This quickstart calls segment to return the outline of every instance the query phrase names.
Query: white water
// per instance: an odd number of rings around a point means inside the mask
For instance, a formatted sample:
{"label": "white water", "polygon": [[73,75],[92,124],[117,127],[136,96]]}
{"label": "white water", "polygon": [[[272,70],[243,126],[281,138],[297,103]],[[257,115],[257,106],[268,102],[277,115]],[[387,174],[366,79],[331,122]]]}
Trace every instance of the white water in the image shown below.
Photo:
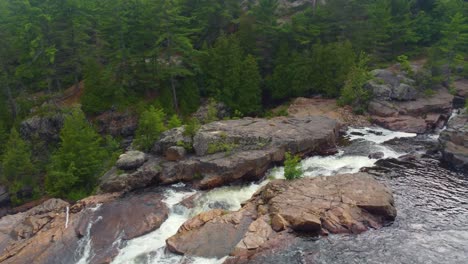
{"label": "white water", "polygon": [[[92,257],[93,257],[92,244],[90,236],[91,232],[92,225],[103,219],[100,215],[95,221],[91,221],[88,225],[87,227],[85,236],[79,241],[78,250],[77,252],[82,252],[81,258],[77,261],[77,264],[87,264]],[[94,212],[98,210],[101,206],[103,204],[96,204],[96,206],[88,209]]]}
{"label": "white water", "polygon": [[[118,256],[114,259],[113,264],[161,264],[184,263],[209,264],[223,263],[224,259],[187,258],[167,252],[165,245],[165,240],[175,234],[180,226],[191,217],[202,212],[215,208],[222,208],[228,210],[237,210],[241,208],[241,203],[249,199],[259,188],[268,183],[269,179],[275,178],[279,179],[284,178],[284,168],[280,167],[270,170],[267,179],[260,183],[255,183],[241,187],[222,187],[206,192],[199,192],[193,209],[188,209],[177,204],[186,198],[198,192],[176,191],[172,189],[167,190],[165,202],[170,209],[170,213],[167,220],[162,224],[160,228],[146,235],[127,241],[126,245],[121,249]],[[373,166],[377,159],[368,159],[368,153],[348,154],[343,150],[335,155],[324,157],[317,156],[305,159],[301,163],[305,177],[314,177],[320,175],[328,176],[340,173],[351,173],[358,172],[362,167]],[[399,137],[413,137],[417,134],[394,132],[380,128],[349,128],[347,135],[351,141],[356,142],[371,143],[368,152],[382,152],[385,158],[400,156],[405,153],[398,153],[389,148],[378,144]],[[90,257],[91,250],[89,250],[87,257]],[[178,184],[172,187],[182,187]]]}
{"label": "white water", "polygon": [[66,209],[66,218],[65,225],[65,229],[68,228],[69,218],[69,206],[67,206]]}

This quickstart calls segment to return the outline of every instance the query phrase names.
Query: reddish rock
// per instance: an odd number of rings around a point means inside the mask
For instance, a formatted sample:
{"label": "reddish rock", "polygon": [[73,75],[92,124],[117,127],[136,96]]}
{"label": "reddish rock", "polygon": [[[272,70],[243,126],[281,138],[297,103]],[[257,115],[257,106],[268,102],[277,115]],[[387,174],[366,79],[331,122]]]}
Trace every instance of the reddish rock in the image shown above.
{"label": "reddish rock", "polygon": [[189,220],[179,229],[178,233],[167,240],[168,249],[175,253],[205,257],[222,257],[227,255],[236,256],[240,259],[247,258],[253,254],[270,246],[270,241],[274,241],[277,237],[292,231],[317,235],[331,233],[360,233],[365,231],[369,228],[381,228],[385,222],[394,220],[396,216],[396,211],[393,205],[393,197],[390,191],[371,176],[363,173],[324,177],[309,178],[292,181],[278,180],[271,182],[255,194],[239,211],[227,213],[220,210],[215,210],[201,214]]}

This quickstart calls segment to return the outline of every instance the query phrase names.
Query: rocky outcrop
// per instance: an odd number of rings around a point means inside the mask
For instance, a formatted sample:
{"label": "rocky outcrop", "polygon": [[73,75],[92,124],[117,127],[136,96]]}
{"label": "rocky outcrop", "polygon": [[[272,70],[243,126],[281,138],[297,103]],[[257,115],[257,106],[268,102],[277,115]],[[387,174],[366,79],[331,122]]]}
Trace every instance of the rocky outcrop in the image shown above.
{"label": "rocky outcrop", "polygon": [[466,101],[468,98],[468,79],[463,79],[455,81],[453,85],[455,89],[455,96],[453,106],[456,109],[465,107]]}
{"label": "rocky outcrop", "polygon": [[138,124],[138,119],[135,114],[128,112],[123,113],[115,111],[110,110],[103,113],[98,116],[94,119],[98,132],[102,134],[108,134],[114,137],[128,137],[133,136],[137,128]]}
{"label": "rocky outcrop", "polygon": [[372,100],[369,104],[368,110],[374,123],[388,129],[413,133],[423,133],[431,131],[437,127],[442,128],[450,115],[452,108],[453,95],[451,95],[445,88],[440,88],[433,96],[422,96],[413,101],[389,101],[377,99]]}
{"label": "rocky outcrop", "polygon": [[390,191],[371,176],[363,173],[325,177],[309,178],[292,181],[279,180],[271,182],[256,193],[238,212],[228,212],[217,209],[203,213],[189,220],[182,225],[176,234],[167,240],[168,249],[175,253],[195,256],[210,257],[221,257],[229,255],[242,258],[248,257],[280,237],[285,236],[290,232],[323,235],[330,233],[361,233],[370,228],[378,228],[388,221],[392,221],[396,216],[396,211],[393,205],[393,197]]}
{"label": "rocky outcrop", "polygon": [[288,113],[290,117],[300,118],[312,116],[324,116],[338,121],[344,125],[342,126],[352,126],[357,127],[370,126],[369,117],[365,115],[357,115],[353,113],[352,107],[348,106],[338,107],[335,99],[317,98],[307,98],[299,97],[294,100],[291,104],[288,109]]}
{"label": "rocky outcrop", "polygon": [[170,152],[175,148],[187,146],[181,129],[172,130],[176,135],[165,134],[157,145],[158,153],[170,156],[168,160],[160,156],[152,156],[140,167],[131,171],[121,171],[114,168],[103,177],[100,189],[105,192],[118,191],[124,191],[147,186],[153,183],[172,184],[180,181],[191,182],[198,188],[205,189],[216,187],[239,180],[253,180],[262,178],[267,170],[276,164],[282,162],[286,151],[301,155],[326,154],[336,151],[336,141],[339,135],[340,123],[334,120],[324,117],[314,116],[315,117],[262,119],[250,118],[214,122],[202,126],[196,134],[193,140],[193,148],[196,155],[183,155],[178,152],[175,158]]}
{"label": "rocky outcrop", "polygon": [[391,100],[406,101],[415,100],[417,96],[418,92],[414,87],[415,81],[407,77],[403,74],[399,73],[399,74],[393,72],[389,70],[379,69],[371,71],[371,73],[375,78],[366,84],[366,88],[372,92],[374,98],[381,100]]}
{"label": "rocky outcrop", "polygon": [[[365,86],[372,94],[374,98],[369,102],[368,111],[371,116],[372,121],[376,124],[391,130],[395,130],[413,133],[422,133],[429,132],[436,128],[442,128],[450,115],[454,97],[444,88],[440,88],[436,90],[434,95],[428,96],[418,91],[415,87],[415,80],[408,78],[403,72],[394,69],[390,70],[378,69],[371,72],[374,78],[368,82]],[[424,74],[420,72],[416,75]]]}
{"label": "rocky outcrop", "polygon": [[29,140],[39,140],[48,143],[57,143],[60,139],[59,137],[61,128],[63,127],[64,121],[64,114],[53,114],[55,115],[39,116],[35,116],[25,120],[21,122],[20,127],[20,133],[23,138]]}
{"label": "rocky outcrop", "polygon": [[193,117],[197,119],[203,123],[211,122],[215,120],[209,120],[212,119],[219,119],[221,120],[225,118],[229,118],[231,116],[231,112],[227,105],[221,102],[217,102],[211,99],[206,99],[208,100],[204,100],[199,108],[196,112],[192,114],[192,118]]}
{"label": "rocky outcrop", "polygon": [[459,169],[466,171],[468,170],[468,115],[467,110],[463,110],[461,113],[451,118],[447,125],[447,129],[442,132],[439,138],[440,143],[443,156],[443,159],[453,166],[454,168]]}
{"label": "rocky outcrop", "polygon": [[[123,241],[143,235],[158,228],[168,215],[168,209],[162,201],[164,197],[160,192],[149,192],[142,194],[135,194],[130,196],[119,198],[119,194],[111,194],[89,197],[72,206],[62,200],[52,199],[23,213],[6,216],[0,219],[0,263],[76,263],[85,252],[87,243],[91,243],[93,252],[86,263],[109,263],[117,253],[119,243],[114,243],[119,240]],[[66,209],[68,205],[69,213],[68,224],[66,220]]]}

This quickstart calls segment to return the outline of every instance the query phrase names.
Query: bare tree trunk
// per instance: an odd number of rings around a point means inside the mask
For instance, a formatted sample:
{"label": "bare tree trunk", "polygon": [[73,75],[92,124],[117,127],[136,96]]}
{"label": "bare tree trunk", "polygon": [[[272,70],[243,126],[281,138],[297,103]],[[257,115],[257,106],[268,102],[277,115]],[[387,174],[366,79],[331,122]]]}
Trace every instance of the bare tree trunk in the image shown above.
{"label": "bare tree trunk", "polygon": [[173,96],[173,101],[175,110],[177,114],[179,114],[178,99],[177,101],[176,87],[174,77],[171,73],[171,85]]}

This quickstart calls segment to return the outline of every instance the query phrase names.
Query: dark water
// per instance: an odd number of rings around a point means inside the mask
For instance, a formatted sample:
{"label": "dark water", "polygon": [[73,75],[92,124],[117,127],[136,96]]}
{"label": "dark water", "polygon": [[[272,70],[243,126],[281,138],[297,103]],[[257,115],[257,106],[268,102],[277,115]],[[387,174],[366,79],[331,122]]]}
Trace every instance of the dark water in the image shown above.
{"label": "dark water", "polygon": [[[326,238],[299,238],[284,248],[270,252],[252,260],[252,263],[322,263],[326,264],[371,263],[402,263],[439,264],[443,263],[468,264],[468,175],[461,172],[454,172],[442,167],[438,160],[426,156],[409,162],[385,161],[377,162],[378,166],[368,171],[376,176],[378,180],[390,187],[393,191],[398,215],[394,223],[379,230],[372,230],[359,235],[333,235]],[[424,137],[389,142],[384,145],[395,147],[395,150],[422,154],[422,150],[430,148],[437,141]]]}

